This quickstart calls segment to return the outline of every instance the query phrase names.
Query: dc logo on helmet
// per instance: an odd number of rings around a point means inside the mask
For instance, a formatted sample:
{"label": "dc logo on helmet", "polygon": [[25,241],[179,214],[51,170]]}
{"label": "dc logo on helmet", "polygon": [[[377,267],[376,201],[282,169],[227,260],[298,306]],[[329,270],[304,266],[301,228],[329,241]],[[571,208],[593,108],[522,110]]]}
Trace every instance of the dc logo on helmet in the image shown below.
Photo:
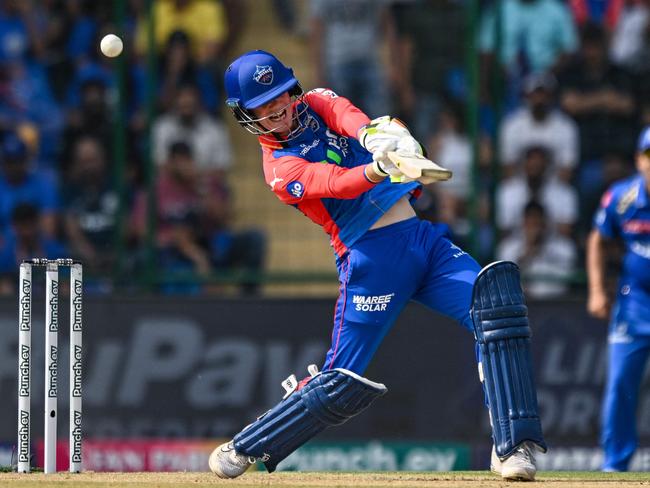
{"label": "dc logo on helmet", "polygon": [[263,65],[265,66],[256,65],[256,70],[253,76],[254,80],[259,83],[264,85],[268,85],[272,84],[273,80],[273,68],[269,65]]}

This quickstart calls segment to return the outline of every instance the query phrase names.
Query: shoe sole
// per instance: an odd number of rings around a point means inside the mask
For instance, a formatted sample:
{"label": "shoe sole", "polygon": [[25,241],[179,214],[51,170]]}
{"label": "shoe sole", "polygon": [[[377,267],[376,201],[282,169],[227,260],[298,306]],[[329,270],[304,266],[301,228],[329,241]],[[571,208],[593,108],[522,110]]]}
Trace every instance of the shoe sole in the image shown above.
{"label": "shoe sole", "polygon": [[527,473],[523,474],[519,472],[520,473],[501,473],[502,478],[506,480],[517,481],[534,481],[535,479],[535,473],[531,474]]}
{"label": "shoe sole", "polygon": [[535,481],[535,473],[531,474],[521,474],[517,473],[509,474],[508,473],[504,474],[491,465],[490,470],[492,473],[502,477],[504,480],[515,481]]}

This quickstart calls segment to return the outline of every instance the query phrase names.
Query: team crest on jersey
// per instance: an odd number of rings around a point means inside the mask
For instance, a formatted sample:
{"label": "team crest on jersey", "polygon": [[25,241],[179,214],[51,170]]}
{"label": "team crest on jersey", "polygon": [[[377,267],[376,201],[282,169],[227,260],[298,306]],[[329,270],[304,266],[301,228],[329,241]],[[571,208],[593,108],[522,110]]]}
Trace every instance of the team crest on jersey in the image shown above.
{"label": "team crest on jersey", "polygon": [[265,85],[270,85],[273,81],[273,70],[271,66],[267,65],[261,66],[256,64],[256,70],[253,76],[254,80],[259,83]]}
{"label": "team crest on jersey", "polygon": [[315,118],[310,115],[309,114],[306,123],[309,128],[314,132],[317,132],[320,128],[319,122]]}
{"label": "team crest on jersey", "polygon": [[304,192],[304,186],[301,182],[297,181],[292,181],[294,182],[289,183],[286,188],[287,192],[292,196],[296,198],[300,198],[303,196]]}

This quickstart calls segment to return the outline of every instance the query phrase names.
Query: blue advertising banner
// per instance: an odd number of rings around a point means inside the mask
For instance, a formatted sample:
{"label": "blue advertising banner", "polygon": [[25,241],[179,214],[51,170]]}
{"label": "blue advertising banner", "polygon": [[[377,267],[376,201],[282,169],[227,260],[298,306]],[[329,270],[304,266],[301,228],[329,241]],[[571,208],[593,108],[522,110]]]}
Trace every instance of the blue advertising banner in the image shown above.
{"label": "blue advertising banner", "polygon": [[[281,381],[292,373],[304,378],[308,364],[321,365],[330,340],[333,300],[230,300],[166,298],[126,299],[89,297],[84,301],[83,398],[83,430],[85,438],[221,438],[231,436],[282,398]],[[363,414],[340,427],[326,430],[317,440],[363,442],[378,439],[387,442],[451,442],[473,446],[471,466],[485,467],[490,445],[488,420],[477,372],[472,334],[448,319],[432,313],[417,304],[407,307],[377,353],[365,376],[388,386],[388,393]],[[529,303],[533,332],[533,351],[541,415],[549,446],[597,448],[600,403],[605,371],[605,324],[587,317],[582,302]],[[5,399],[0,405],[0,441],[15,444],[18,327],[16,300],[0,300],[0,391]],[[43,409],[43,305],[33,304],[32,412]],[[66,309],[60,307],[59,432],[67,432],[68,339]],[[639,424],[641,446],[650,444],[650,374],[645,375],[640,397]],[[40,420],[32,424],[32,439],[40,438],[43,427]]]}

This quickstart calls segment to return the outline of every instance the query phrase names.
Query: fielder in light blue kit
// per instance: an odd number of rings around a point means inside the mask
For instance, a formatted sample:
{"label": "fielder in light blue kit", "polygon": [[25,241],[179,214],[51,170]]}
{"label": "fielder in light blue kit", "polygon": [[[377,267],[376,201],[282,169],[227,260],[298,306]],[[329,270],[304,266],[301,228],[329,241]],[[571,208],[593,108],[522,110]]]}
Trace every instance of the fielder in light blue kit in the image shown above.
{"label": "fielder in light blue kit", "polygon": [[265,51],[252,51],[237,58],[224,73],[228,105],[239,124],[257,136],[262,149],[263,168],[267,184],[280,200],[294,207],[326,230],[335,254],[341,291],[335,309],[331,346],[320,372],[310,367],[310,376],[299,382],[292,376],[285,381],[286,394],[281,402],[210,454],[210,469],[224,479],[242,475],[253,461],[259,458],[270,472],[298,447],[329,426],[338,425],[362,411],[387,391],[385,385],[370,381],[362,376],[379,345],[407,303],[412,300],[455,319],[476,336],[479,374],[485,390],[493,431],[492,470],[507,479],[532,480],[536,473],[534,449],[546,450],[539,418],[530,357],[530,328],[516,264],[500,261],[483,269],[448,238],[446,227],[417,219],[411,204],[420,194],[421,183],[405,177],[386,155],[390,150],[407,155],[422,154],[422,148],[399,120],[386,116],[371,120],[346,99],[324,88],[304,93],[292,70]]}
{"label": "fielder in light blue kit", "polygon": [[638,172],[635,176],[615,184],[604,194],[594,220],[594,228],[589,237],[587,249],[587,267],[589,279],[588,311],[594,316],[604,319],[610,317],[610,301],[605,289],[605,259],[607,251],[606,240],[622,239],[625,249],[615,303],[611,313],[608,340],[608,372],[603,404],[601,442],[605,453],[602,469],[606,471],[626,471],[637,446],[636,413],[640,385],[646,362],[650,353],[650,127],[644,130],[640,136],[636,161]]}

